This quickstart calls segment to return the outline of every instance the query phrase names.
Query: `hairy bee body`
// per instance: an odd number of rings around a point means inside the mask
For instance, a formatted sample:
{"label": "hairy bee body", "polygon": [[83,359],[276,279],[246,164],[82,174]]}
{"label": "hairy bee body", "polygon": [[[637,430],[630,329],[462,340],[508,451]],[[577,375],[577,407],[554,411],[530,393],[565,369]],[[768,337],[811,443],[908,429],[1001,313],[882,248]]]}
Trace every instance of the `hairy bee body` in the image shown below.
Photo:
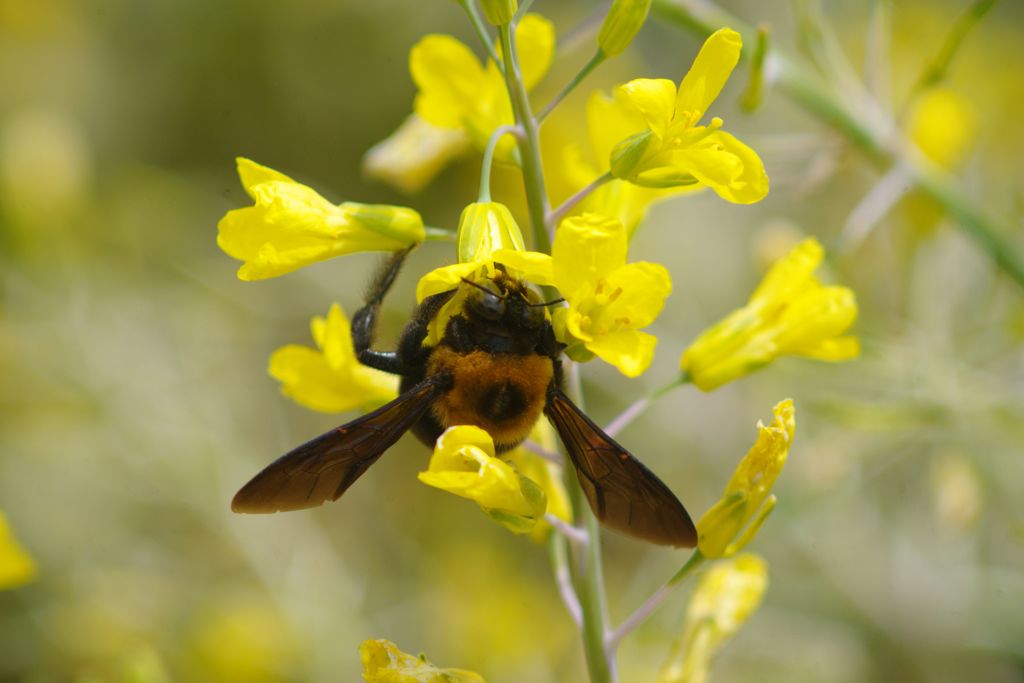
{"label": "hairy bee body", "polygon": [[[599,519],[613,529],[659,544],[691,546],[696,543],[696,530],[681,503],[655,475],[591,421],[562,392],[561,345],[557,340],[540,296],[525,283],[506,274],[501,268],[483,282],[465,281],[456,289],[429,297],[419,305],[403,331],[395,352],[371,349],[380,302],[394,281],[406,252],[394,255],[374,280],[365,306],[352,317],[352,338],[357,357],[365,365],[401,376],[399,398],[375,411],[313,439],[271,463],[236,494],[231,507],[237,512],[272,512],[313,507],[337,498],[408,430],[430,447],[449,426],[466,425],[481,427],[491,435],[499,454],[524,442],[539,419],[546,415],[561,436],[586,498]],[[450,301],[456,310],[448,311],[443,333],[437,344],[427,344],[429,330]]]}

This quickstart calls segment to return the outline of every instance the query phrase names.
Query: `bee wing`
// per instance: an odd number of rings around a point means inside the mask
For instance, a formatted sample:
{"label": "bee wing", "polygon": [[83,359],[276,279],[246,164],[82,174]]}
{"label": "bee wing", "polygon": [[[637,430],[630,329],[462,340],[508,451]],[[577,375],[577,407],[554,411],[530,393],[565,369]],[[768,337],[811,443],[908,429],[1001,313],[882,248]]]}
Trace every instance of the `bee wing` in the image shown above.
{"label": "bee wing", "polygon": [[428,378],[379,409],[317,437],[275,460],[240,489],[232,501],[232,511],[240,513],[269,513],[310,508],[338,499],[356,479],[360,476],[424,414],[440,391],[441,382],[436,378]]}
{"label": "bee wing", "polygon": [[597,426],[560,391],[556,390],[550,394],[545,412],[559,433],[577,473],[578,479],[592,509],[599,520],[608,527],[634,537],[657,544],[692,548],[697,542],[696,530],[686,510],[669,488],[651,471]]}

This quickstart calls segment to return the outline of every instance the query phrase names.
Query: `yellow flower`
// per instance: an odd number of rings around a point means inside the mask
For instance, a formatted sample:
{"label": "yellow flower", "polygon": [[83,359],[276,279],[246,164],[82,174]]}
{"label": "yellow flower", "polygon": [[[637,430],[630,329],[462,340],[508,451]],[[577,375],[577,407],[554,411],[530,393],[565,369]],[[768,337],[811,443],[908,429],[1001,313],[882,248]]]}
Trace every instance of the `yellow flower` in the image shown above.
{"label": "yellow flower", "polygon": [[720,500],[703,515],[697,524],[699,550],[704,557],[712,559],[735,554],[751,541],[775,506],[775,497],[768,495],[785,463],[795,430],[795,410],[791,400],[787,399],[773,407],[773,421],[767,426],[758,421],[758,437],[754,445],[741,461],[727,485]]}
{"label": "yellow flower", "polygon": [[606,16],[598,35],[598,46],[602,53],[608,56],[614,56],[620,54],[632,41],[646,20],[651,4],[651,0],[614,0]]}
{"label": "yellow flower", "polygon": [[725,642],[732,638],[760,605],[768,583],[767,563],[756,554],[744,554],[715,564],[700,580],[688,606],[684,629],[680,639],[674,644],[668,660],[659,674],[658,683],[703,683],[708,680],[712,659]]}
{"label": "yellow flower", "polygon": [[456,238],[458,259],[460,263],[480,262],[489,259],[494,252],[501,249],[525,250],[522,234],[509,209],[503,204],[496,202],[479,202],[470,204],[464,209],[461,215]]}
{"label": "yellow flower", "polygon": [[384,639],[364,641],[360,646],[363,678],[368,683],[486,683],[479,674],[466,670],[449,668],[441,669],[430,663],[423,654],[418,657],[402,652],[394,643]]}
{"label": "yellow flower", "polygon": [[[573,523],[572,512],[567,492],[564,485],[562,469],[559,465],[535,453],[526,446],[519,446],[501,457],[511,464],[522,476],[536,483],[544,492],[547,502],[545,513],[552,515],[569,524]],[[543,420],[536,424],[531,434],[531,440],[550,452],[557,452],[557,445],[552,427],[547,421]],[[536,542],[544,542],[551,530],[551,525],[542,518],[529,533],[530,539]]]}
{"label": "yellow flower", "polygon": [[610,163],[612,175],[642,186],[660,188],[699,183],[709,187],[728,201],[745,204],[757,202],[768,193],[768,179],[761,161],[755,152],[737,139],[721,130],[722,120],[716,117],[706,126],[697,125],[721,90],[738,61],[741,48],[741,36],[731,29],[720,29],[707,39],[690,70],[677,87],[668,79],[636,79],[618,87],[614,96],[634,111],[632,135],[622,140],[612,152]]}
{"label": "yellow flower", "polygon": [[351,202],[334,205],[310,188],[294,181],[284,175],[244,158],[237,158],[240,179],[246,191],[255,202],[254,206],[229,211],[218,224],[218,246],[229,255],[244,262],[237,273],[241,280],[265,279],[287,273],[309,264],[344,254],[362,251],[397,251],[424,241],[425,233],[420,215],[412,209],[386,205],[370,205]]}
{"label": "yellow flower", "polygon": [[216,681],[220,683],[283,683],[291,679],[288,673],[299,667],[301,644],[286,619],[266,602],[245,596],[223,597],[195,612],[193,625],[187,641],[187,657],[193,669],[203,673],[193,679]]}
{"label": "yellow flower", "polygon": [[696,386],[707,391],[761,368],[780,355],[794,355],[829,361],[849,360],[859,354],[859,343],[856,337],[841,336],[857,319],[856,295],[849,289],[841,286],[823,286],[812,274],[823,258],[823,247],[811,237],[798,245],[786,256],[774,264],[744,307],[735,311],[701,334],[684,352],[681,359],[681,368]]}
{"label": "yellow flower", "polygon": [[[561,179],[568,190],[562,199],[590,184],[596,178],[610,171],[609,161],[616,144],[644,126],[642,117],[630,107],[600,91],[595,91],[588,99],[585,112],[587,139],[586,151],[578,144],[564,144],[559,163],[551,163],[545,173],[554,179]],[[686,185],[669,188],[646,188],[620,179],[613,179],[594,190],[574,208],[572,214],[595,213],[617,218],[624,224],[630,237],[646,215],[649,206],[656,201],[678,194],[693,192],[704,188],[700,184]]]}
{"label": "yellow flower", "polygon": [[551,257],[523,259],[520,253],[501,254],[507,265],[532,272],[534,283],[555,285],[569,305],[554,312],[554,325],[560,341],[567,344],[566,353],[581,361],[592,354],[613,365],[628,377],[636,377],[651,365],[657,338],[638,330],[651,324],[660,312],[672,288],[668,271],[662,265],[646,262],[627,263],[627,235],[621,221],[594,214],[566,218],[557,229]]}
{"label": "yellow flower", "polygon": [[969,102],[953,90],[943,87],[934,87],[924,92],[916,101],[910,114],[907,127],[910,138],[924,155],[936,164],[946,169],[953,169],[960,165],[970,152],[974,142],[976,131],[975,116]]}
{"label": "yellow flower", "polygon": [[281,392],[305,407],[324,412],[342,412],[358,408],[370,408],[382,405],[397,395],[398,377],[361,365],[356,358],[351,338],[350,323],[340,305],[335,303],[331,307],[326,317],[313,317],[310,330],[318,349],[297,345],[287,345],[276,350],[269,359],[269,374],[282,383]]}
{"label": "yellow flower", "polygon": [[428,123],[416,114],[410,114],[392,135],[373,146],[363,157],[363,170],[368,177],[383,181],[408,194],[419,193],[451,161],[464,155],[472,147],[464,131],[438,127]]}
{"label": "yellow flower", "polygon": [[438,439],[427,471],[417,475],[423,483],[475,501],[490,517],[515,533],[525,533],[533,529],[546,510],[547,501],[543,490],[533,481],[519,474],[512,465],[496,457],[492,438],[486,431],[474,426],[454,426],[446,430]]}
{"label": "yellow flower", "polygon": [[13,536],[5,515],[0,511],[0,590],[20,587],[35,579],[37,572],[36,564],[32,558],[21,546]]}
{"label": "yellow flower", "polygon": [[[414,46],[410,54],[410,71],[419,91],[414,104],[415,112],[428,123],[443,128],[464,130],[475,147],[482,151],[493,131],[500,126],[515,124],[503,74],[493,62],[483,65],[468,47],[451,36],[433,34],[427,36]],[[524,84],[530,90],[548,70],[554,52],[555,38],[553,24],[539,15],[529,14],[516,27],[516,40]],[[516,163],[515,139],[505,135],[496,147],[495,159],[506,163]]]}

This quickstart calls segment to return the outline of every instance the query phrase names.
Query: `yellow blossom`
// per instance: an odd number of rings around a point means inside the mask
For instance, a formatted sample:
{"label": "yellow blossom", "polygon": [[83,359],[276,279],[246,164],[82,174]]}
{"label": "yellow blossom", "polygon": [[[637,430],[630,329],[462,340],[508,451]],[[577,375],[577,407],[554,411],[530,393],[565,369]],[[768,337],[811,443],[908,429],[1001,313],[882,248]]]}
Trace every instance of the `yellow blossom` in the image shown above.
{"label": "yellow blossom", "polygon": [[612,4],[598,34],[598,46],[602,53],[608,56],[614,56],[620,54],[632,41],[646,20],[651,4],[651,0],[613,0]]}
{"label": "yellow blossom", "polygon": [[367,176],[387,183],[407,194],[417,193],[430,183],[433,179],[449,162],[462,156],[472,147],[464,131],[455,129],[438,127],[426,122],[416,114],[410,114],[392,135],[373,146],[363,157],[363,171]]}
{"label": "yellow blossom", "polygon": [[281,392],[305,407],[324,412],[342,412],[358,408],[370,408],[382,405],[397,395],[398,377],[361,365],[354,354],[349,321],[340,305],[335,303],[331,307],[326,317],[313,317],[311,324],[311,332],[317,348],[295,345],[287,345],[276,350],[270,357],[268,373],[282,383]]}
{"label": "yellow blossom", "polygon": [[[544,491],[547,501],[546,514],[554,516],[569,524],[573,521],[571,506],[564,484],[562,469],[559,465],[537,454],[524,444],[501,456],[504,460],[511,464],[521,475],[536,483]],[[541,420],[534,427],[529,439],[548,451],[553,453],[558,450],[553,429],[546,420]],[[536,542],[544,542],[551,530],[551,525],[542,518],[529,533],[530,539]]]}
{"label": "yellow blossom", "polygon": [[787,399],[774,406],[772,422],[767,426],[758,421],[758,437],[754,445],[741,461],[727,485],[720,500],[707,511],[697,523],[698,549],[705,558],[713,559],[734,554],[750,542],[775,506],[775,497],[768,495],[785,462],[795,429],[795,410],[791,400]]}
{"label": "yellow blossom", "polygon": [[364,679],[367,683],[486,683],[480,675],[470,671],[451,668],[441,669],[430,663],[424,655],[415,656],[402,652],[393,642],[383,639],[365,641],[359,646]]}
{"label": "yellow blossom", "polygon": [[[614,147],[644,125],[641,117],[631,107],[601,91],[594,91],[587,101],[585,110],[587,145],[564,144],[561,154],[551,155],[559,161],[548,164],[546,174],[554,179],[560,179],[569,191],[562,199],[586,186],[600,176],[610,171],[609,161]],[[697,191],[704,188],[700,184],[685,185],[669,188],[654,188],[644,187],[619,179],[613,179],[598,187],[573,209],[573,214],[595,213],[619,219],[625,226],[630,237],[645,216],[649,206],[656,201],[678,194]]]}
{"label": "yellow blossom", "polygon": [[823,248],[815,239],[809,238],[800,243],[786,256],[774,264],[744,307],[735,311],[702,333],[684,352],[681,359],[681,368],[696,386],[707,391],[761,368],[780,355],[796,355],[820,360],[839,361],[851,359],[859,354],[859,343],[856,337],[841,336],[857,318],[856,296],[850,289],[840,286],[824,286],[812,275],[823,259]]}
{"label": "yellow blossom", "polygon": [[613,365],[628,377],[635,377],[645,371],[652,361],[657,338],[638,330],[653,323],[671,290],[671,281],[667,271],[662,265],[646,262],[627,263],[627,237],[625,228],[620,221],[595,214],[585,214],[565,219],[557,229],[551,257],[523,259],[521,253],[502,254],[506,265],[533,272],[533,283],[555,285],[569,305],[554,311],[554,325],[560,341],[567,344],[567,354],[582,361],[592,354]]}
{"label": "yellow blossom", "polygon": [[[425,37],[412,48],[410,55],[410,72],[419,90],[414,106],[416,114],[429,123],[442,128],[464,130],[475,147],[483,151],[492,132],[500,126],[515,124],[503,74],[491,60],[484,66],[467,46],[450,36],[433,34]],[[554,53],[555,39],[553,24],[536,14],[527,14],[516,27],[516,43],[525,88],[530,89],[547,73]],[[515,139],[505,135],[496,147],[495,158],[505,163],[516,163]]]}
{"label": "yellow blossom", "polygon": [[659,674],[658,683],[703,683],[708,680],[712,659],[725,643],[732,638],[760,605],[768,584],[768,569],[764,559],[754,554],[743,554],[714,565],[699,581],[687,610],[684,630],[679,640],[674,644],[668,660]]}
{"label": "yellow blossom", "polygon": [[4,514],[0,511],[0,590],[20,587],[35,579],[37,572],[36,564],[32,558],[15,539]]}
{"label": "yellow blossom", "polygon": [[526,533],[532,529],[545,512],[547,504],[545,493],[538,484],[522,475],[509,463],[496,457],[492,438],[486,431],[474,426],[454,426],[445,431],[438,439],[427,471],[417,475],[423,483],[475,501],[490,517],[515,533]]}
{"label": "yellow blossom", "polygon": [[951,89],[944,87],[935,87],[923,92],[915,102],[910,114],[907,127],[910,138],[922,153],[937,165],[947,169],[953,169],[960,165],[972,148],[976,134],[975,115],[968,100]]}
{"label": "yellow blossom", "polygon": [[397,251],[424,241],[425,232],[421,217],[416,211],[404,207],[346,202],[336,206],[310,188],[294,181],[284,175],[244,158],[237,158],[239,176],[246,191],[255,202],[254,206],[229,211],[218,223],[218,246],[229,255],[244,262],[237,273],[241,280],[265,279],[287,273],[309,264],[344,254],[362,251]]}
{"label": "yellow blossom", "polygon": [[738,61],[742,43],[740,35],[731,29],[721,29],[708,38],[687,74],[677,87],[668,79],[636,79],[616,88],[615,97],[633,110],[632,134],[621,141],[611,153],[610,168],[614,176],[647,187],[661,188],[700,183],[714,190],[718,195],[731,202],[746,204],[760,201],[768,192],[768,178],[761,161],[755,152],[737,139],[721,130],[722,120],[716,117],[706,126],[697,125],[721,90]]}
{"label": "yellow blossom", "polygon": [[468,263],[484,261],[499,249],[525,250],[522,234],[509,209],[503,204],[496,202],[478,202],[467,205],[461,215],[456,238],[457,255],[460,263]]}

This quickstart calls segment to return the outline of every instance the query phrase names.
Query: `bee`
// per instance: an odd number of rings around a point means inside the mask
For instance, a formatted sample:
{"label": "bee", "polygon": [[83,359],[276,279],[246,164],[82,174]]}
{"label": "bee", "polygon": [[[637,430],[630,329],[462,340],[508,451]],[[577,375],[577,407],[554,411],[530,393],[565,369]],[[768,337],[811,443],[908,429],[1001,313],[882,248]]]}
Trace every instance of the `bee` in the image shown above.
{"label": "bee", "polygon": [[[480,282],[465,280],[455,289],[423,299],[402,332],[395,352],[372,349],[380,304],[398,274],[408,249],[389,258],[374,278],[364,305],[352,318],[352,341],[358,360],[366,366],[401,376],[399,397],[382,407],[317,437],[278,458],[245,484],[232,500],[232,510],[241,513],[269,513],[310,508],[337,499],[387,450],[410,430],[429,448],[450,425],[476,425],[491,434],[499,455],[522,443],[543,414],[560,434],[583,491],[597,518],[607,527],[654,544],[693,547],[696,543],[696,530],[686,510],[669,488],[652,472],[587,417],[564,393],[560,356],[564,345],[557,341],[546,308],[562,301],[545,302],[531,286],[497,266],[493,275]],[[426,344],[430,326],[447,302],[458,303],[437,344]]]}

